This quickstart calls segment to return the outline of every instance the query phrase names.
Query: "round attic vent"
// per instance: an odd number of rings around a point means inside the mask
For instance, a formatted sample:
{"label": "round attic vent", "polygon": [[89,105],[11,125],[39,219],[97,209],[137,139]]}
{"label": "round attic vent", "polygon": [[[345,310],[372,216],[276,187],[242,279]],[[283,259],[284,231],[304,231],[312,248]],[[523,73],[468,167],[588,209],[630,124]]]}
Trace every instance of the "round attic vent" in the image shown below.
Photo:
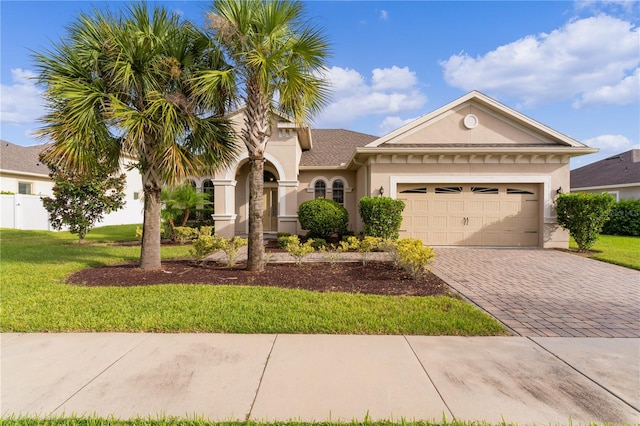
{"label": "round attic vent", "polygon": [[466,128],[471,129],[475,128],[478,124],[479,120],[476,116],[472,114],[469,114],[464,117],[463,123]]}

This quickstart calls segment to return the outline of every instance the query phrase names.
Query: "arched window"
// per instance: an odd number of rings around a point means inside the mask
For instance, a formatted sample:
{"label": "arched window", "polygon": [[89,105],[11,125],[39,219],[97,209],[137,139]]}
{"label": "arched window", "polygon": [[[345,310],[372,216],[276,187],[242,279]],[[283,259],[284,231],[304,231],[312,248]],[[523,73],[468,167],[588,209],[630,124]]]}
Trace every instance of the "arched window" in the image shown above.
{"label": "arched window", "polygon": [[203,183],[202,192],[206,194],[207,194],[209,202],[213,202],[214,200],[214,186],[212,181],[210,180],[205,180]]}
{"label": "arched window", "polygon": [[263,182],[268,183],[272,183],[277,182],[276,176],[271,172],[266,170],[263,173]]}
{"label": "arched window", "polygon": [[342,205],[344,204],[344,185],[342,181],[338,179],[333,182],[332,187],[332,199]]}
{"label": "arched window", "polygon": [[315,182],[314,189],[314,198],[325,198],[326,196],[326,183],[322,180],[318,180]]}

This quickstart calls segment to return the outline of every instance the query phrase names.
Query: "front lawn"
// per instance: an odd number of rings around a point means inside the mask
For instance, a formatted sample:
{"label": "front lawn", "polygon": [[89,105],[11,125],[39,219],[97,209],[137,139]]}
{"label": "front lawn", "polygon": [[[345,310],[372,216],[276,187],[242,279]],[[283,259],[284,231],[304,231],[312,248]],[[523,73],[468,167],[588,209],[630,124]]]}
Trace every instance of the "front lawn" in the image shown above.
{"label": "front lawn", "polygon": [[[638,270],[640,270],[640,237],[603,235],[600,235],[596,243],[591,249],[589,253],[589,257],[610,263],[619,265]],[[571,249],[577,250],[577,245],[572,238],[569,245]]]}
{"label": "front lawn", "polygon": [[[506,330],[495,320],[462,300],[446,296],[428,297],[384,296],[338,293],[322,293],[300,290],[245,286],[178,285],[174,284],[131,287],[85,287],[66,284],[64,280],[70,273],[84,268],[138,260],[140,246],[114,245],[108,241],[122,241],[128,235],[134,240],[135,226],[97,228],[87,235],[87,244],[77,245],[75,236],[65,232],[0,230],[0,272],[2,292],[0,319],[0,331],[11,332],[119,331],[124,332],[191,332],[379,334],[464,335],[492,335],[507,334]],[[185,246],[162,247],[163,259],[186,257],[189,249]]]}

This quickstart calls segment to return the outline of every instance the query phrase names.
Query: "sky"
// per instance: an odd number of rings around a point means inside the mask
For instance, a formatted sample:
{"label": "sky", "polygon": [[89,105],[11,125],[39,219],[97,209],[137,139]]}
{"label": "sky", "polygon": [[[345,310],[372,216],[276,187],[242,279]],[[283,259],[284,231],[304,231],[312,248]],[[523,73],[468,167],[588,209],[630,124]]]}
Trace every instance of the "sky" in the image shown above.
{"label": "sky", "polygon": [[[327,77],[331,86],[331,97],[327,106],[312,122],[312,128],[341,128],[381,136],[472,91],[477,90],[545,125],[585,144],[600,149],[600,153],[572,158],[572,169],[640,146],[640,1],[452,1],[304,1],[307,18],[322,29],[330,41],[332,54],[327,61]],[[43,143],[32,135],[40,126],[38,119],[45,113],[41,96],[42,88],[36,85],[32,52],[42,52],[66,36],[66,29],[81,12],[107,8],[113,11],[128,6],[128,1],[12,1],[0,0],[0,139],[25,146]],[[211,1],[149,1],[150,5],[159,5],[203,26]]]}

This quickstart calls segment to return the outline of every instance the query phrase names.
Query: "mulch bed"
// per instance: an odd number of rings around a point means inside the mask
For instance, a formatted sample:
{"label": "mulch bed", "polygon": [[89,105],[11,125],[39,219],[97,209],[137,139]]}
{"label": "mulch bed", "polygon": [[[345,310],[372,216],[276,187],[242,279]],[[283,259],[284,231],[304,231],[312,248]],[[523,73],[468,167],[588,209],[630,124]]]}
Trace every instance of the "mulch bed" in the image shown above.
{"label": "mulch bed", "polygon": [[371,261],[365,267],[360,263],[304,263],[300,265],[279,263],[268,264],[263,273],[256,273],[245,270],[242,264],[232,268],[213,263],[198,265],[191,261],[163,261],[161,270],[151,271],[142,271],[134,264],[124,264],[84,269],[73,274],[66,281],[71,284],[90,286],[140,286],[172,283],[177,284],[239,285],[267,286],[302,289],[320,292],[341,292],[386,295],[401,295],[420,296],[450,294],[450,287],[438,277],[431,273],[420,279],[415,280],[389,262]]}

